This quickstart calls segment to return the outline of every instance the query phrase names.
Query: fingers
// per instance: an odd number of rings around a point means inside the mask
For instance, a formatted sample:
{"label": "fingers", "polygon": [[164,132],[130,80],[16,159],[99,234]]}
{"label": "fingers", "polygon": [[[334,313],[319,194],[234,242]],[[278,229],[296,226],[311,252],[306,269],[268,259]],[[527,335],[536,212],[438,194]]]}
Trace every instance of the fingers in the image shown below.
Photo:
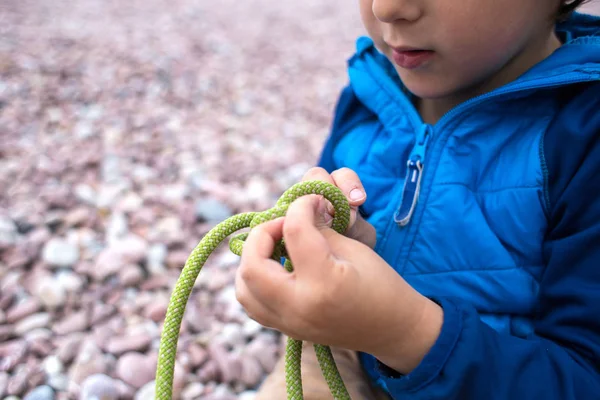
{"label": "fingers", "polygon": [[248,302],[248,307],[255,307],[254,310],[246,309],[251,313],[257,313],[258,306],[246,298],[253,298],[263,308],[275,313],[281,303],[286,302],[286,295],[289,284],[290,275],[279,262],[275,261],[271,258],[275,245],[282,237],[282,233],[284,218],[277,219],[263,223],[252,229],[244,244],[240,265],[236,274],[236,279],[243,282],[244,286],[239,286],[241,299],[240,303]]}
{"label": "fingers", "polygon": [[273,220],[262,223],[251,230],[244,243],[242,255],[242,264],[246,261],[250,262],[257,261],[261,261],[264,259],[270,259],[275,248],[276,243],[282,239],[282,229],[284,221],[284,217],[280,217]]}
{"label": "fingers", "polygon": [[345,167],[334,171],[330,174],[324,169],[319,167],[315,167],[308,170],[302,179],[302,181],[313,180],[319,180],[333,184],[340,188],[347,198],[351,205],[358,206],[362,205],[366,199],[366,192],[358,175],[352,170]]}
{"label": "fingers", "polygon": [[331,262],[331,252],[328,244],[325,238],[315,224],[316,215],[318,211],[319,204],[319,200],[318,196],[312,195],[307,195],[296,199],[288,208],[284,222],[283,229],[283,235],[285,239],[287,251],[294,265],[295,271],[303,270],[308,271],[312,274],[324,276],[327,272],[326,265]]}
{"label": "fingers", "polygon": [[306,172],[301,180],[302,182],[312,180],[318,180],[330,183],[331,184],[335,184],[335,182],[331,175],[324,169],[320,167],[313,167]]}
{"label": "fingers", "polygon": [[[312,180],[319,180],[330,183],[338,187],[345,195],[350,204],[351,212],[348,228],[348,232],[352,229],[357,219],[357,213],[358,207],[366,201],[366,192],[362,183],[356,172],[346,167],[333,171],[330,175],[324,168],[316,167],[308,170],[301,181]],[[329,214],[334,217],[334,210],[332,205],[328,201],[323,200]],[[331,220],[327,219],[324,221],[317,219],[317,225],[323,225],[331,226]]]}
{"label": "fingers", "polygon": [[235,280],[235,285],[236,299],[243,307],[249,317],[264,326],[272,328],[274,325],[275,318],[277,314],[268,305],[264,305],[255,298],[245,283],[241,275],[241,269],[237,268]]}
{"label": "fingers", "polygon": [[347,232],[349,235],[352,231],[356,231],[355,226],[358,214],[358,207],[364,203],[366,199],[366,192],[357,174],[352,170],[348,168],[342,168],[333,172],[331,175],[334,180],[336,186],[340,188],[345,195],[349,202],[351,211]]}
{"label": "fingers", "polygon": [[342,168],[332,172],[331,176],[334,180],[334,184],[341,189],[346,196],[351,206],[355,206],[357,207],[363,204],[366,199],[366,192],[358,175],[352,170],[348,168]]}
{"label": "fingers", "polygon": [[357,218],[355,222],[350,229],[349,236],[365,244],[374,250],[376,244],[377,238],[376,231],[374,227],[368,222],[359,214],[357,212]]}
{"label": "fingers", "polygon": [[334,214],[334,210],[330,203],[322,196],[318,195],[319,199],[318,198],[318,203],[316,215],[315,224],[318,228],[332,227],[333,216]]}
{"label": "fingers", "polygon": [[[332,221],[334,214],[334,207],[322,196],[320,196],[320,200],[318,216],[316,222],[319,227],[332,226]],[[302,182],[316,180],[323,181],[335,185],[335,183],[332,177],[325,169],[318,167],[314,167],[307,171],[301,180]]]}

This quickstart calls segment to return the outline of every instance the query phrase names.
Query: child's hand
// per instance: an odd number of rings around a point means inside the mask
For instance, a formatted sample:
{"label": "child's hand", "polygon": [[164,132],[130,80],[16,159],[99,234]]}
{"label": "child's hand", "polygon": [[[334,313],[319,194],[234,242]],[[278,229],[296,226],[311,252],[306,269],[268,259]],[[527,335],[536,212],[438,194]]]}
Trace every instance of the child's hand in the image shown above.
{"label": "child's hand", "polygon": [[[402,279],[388,264],[366,245],[344,236],[317,222],[319,195],[302,196],[291,204],[285,217],[270,221],[253,228],[245,242],[240,265],[236,277],[236,296],[251,318],[264,325],[278,330],[294,338],[337,347],[367,352],[374,355],[391,367],[405,373],[416,366],[436,340],[441,326],[441,309],[434,303],[419,294]],[[289,273],[277,262],[270,258],[275,244],[283,237],[295,271]]]}
{"label": "child's hand", "polygon": [[[352,170],[348,168],[342,168],[335,171],[330,174],[324,169],[319,167],[309,169],[303,177],[301,181],[314,180],[321,180],[337,186],[346,196],[349,202],[351,209],[350,221],[345,235],[361,242],[374,249],[376,242],[376,232],[373,226],[365,220],[362,217],[358,212],[358,207],[364,203],[366,199],[366,192],[357,174]],[[319,217],[318,224],[325,224],[330,227],[332,226],[332,218],[334,214],[333,206],[324,198],[320,195],[319,211],[319,215],[323,215],[324,218]]]}

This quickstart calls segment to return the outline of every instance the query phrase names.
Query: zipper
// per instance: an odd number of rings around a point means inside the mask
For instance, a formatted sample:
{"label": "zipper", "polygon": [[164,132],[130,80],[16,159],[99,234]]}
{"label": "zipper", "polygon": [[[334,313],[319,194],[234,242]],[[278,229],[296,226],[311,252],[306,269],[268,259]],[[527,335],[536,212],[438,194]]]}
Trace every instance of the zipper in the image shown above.
{"label": "zipper", "polygon": [[410,154],[407,164],[407,170],[399,206],[394,215],[394,221],[400,226],[406,226],[410,221],[415,209],[419,197],[421,182],[425,160],[425,155],[430,136],[432,129],[429,124],[423,124],[420,130],[417,132],[415,144]]}
{"label": "zipper", "polygon": [[[425,162],[425,155],[430,136],[433,129],[430,124],[422,124],[422,127],[417,134],[417,140],[411,152],[407,165],[407,171],[401,197],[399,206],[394,214],[394,219],[395,223],[402,227],[408,225],[415,211],[421,190],[421,184]],[[576,76],[562,76],[552,79],[544,78],[544,83],[539,83],[535,81],[521,82],[496,91],[484,94],[469,100],[446,113],[436,124],[436,128],[442,127],[454,118],[454,116],[477,103],[481,103],[492,97],[496,97],[504,94],[517,92],[535,88],[546,88],[567,82],[574,83],[595,80],[589,76],[582,77],[580,73],[572,73]],[[442,132],[442,129],[435,129]]]}

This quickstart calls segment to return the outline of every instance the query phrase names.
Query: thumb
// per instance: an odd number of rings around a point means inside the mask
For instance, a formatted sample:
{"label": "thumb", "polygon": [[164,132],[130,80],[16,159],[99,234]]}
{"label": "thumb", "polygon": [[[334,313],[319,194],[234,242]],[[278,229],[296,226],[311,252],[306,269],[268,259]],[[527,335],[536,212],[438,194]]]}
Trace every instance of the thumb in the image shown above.
{"label": "thumb", "polygon": [[334,212],[332,207],[330,210],[331,203],[325,198],[321,195],[318,195],[318,204],[315,219],[315,224],[318,229],[327,228],[327,227],[331,228],[333,220]]}
{"label": "thumb", "polygon": [[367,245],[372,249],[374,249],[377,241],[377,234],[375,228],[358,213],[355,223],[350,227],[346,235],[351,238],[359,241]]}
{"label": "thumb", "polygon": [[325,265],[331,261],[331,251],[328,243],[320,230],[326,227],[321,226],[317,226],[320,217],[319,210],[319,197],[315,195],[307,195],[296,199],[288,208],[284,222],[283,229],[283,236],[285,240],[287,252],[294,266],[294,270],[311,270],[311,273],[323,274],[326,270]]}

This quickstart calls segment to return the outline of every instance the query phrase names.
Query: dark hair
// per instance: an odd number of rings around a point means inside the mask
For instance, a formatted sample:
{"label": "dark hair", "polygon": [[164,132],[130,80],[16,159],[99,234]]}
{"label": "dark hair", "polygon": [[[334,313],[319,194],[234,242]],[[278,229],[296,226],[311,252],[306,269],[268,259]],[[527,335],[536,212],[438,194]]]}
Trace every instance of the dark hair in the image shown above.
{"label": "dark hair", "polygon": [[566,0],[562,0],[558,12],[557,19],[561,21],[568,19],[570,15],[574,12],[577,7],[578,7],[589,0],[571,0],[573,1]]}

